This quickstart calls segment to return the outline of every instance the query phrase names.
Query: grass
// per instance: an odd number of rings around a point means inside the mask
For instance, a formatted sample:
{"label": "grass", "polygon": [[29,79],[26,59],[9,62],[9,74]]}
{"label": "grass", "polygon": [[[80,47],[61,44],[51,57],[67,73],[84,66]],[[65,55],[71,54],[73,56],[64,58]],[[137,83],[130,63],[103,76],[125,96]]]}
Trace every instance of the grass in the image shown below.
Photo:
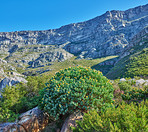
{"label": "grass", "polygon": [[48,74],[50,77],[52,76],[61,69],[67,68],[70,67],[79,66],[88,67],[92,67],[97,64],[110,59],[118,57],[116,56],[109,56],[107,57],[94,59],[90,60],[82,59],[78,60],[80,59],[76,59],[76,57],[72,57],[72,58],[67,60],[63,62],[54,62],[53,65],[49,66],[50,70],[51,69],[53,70],[46,73],[42,73],[46,75]]}

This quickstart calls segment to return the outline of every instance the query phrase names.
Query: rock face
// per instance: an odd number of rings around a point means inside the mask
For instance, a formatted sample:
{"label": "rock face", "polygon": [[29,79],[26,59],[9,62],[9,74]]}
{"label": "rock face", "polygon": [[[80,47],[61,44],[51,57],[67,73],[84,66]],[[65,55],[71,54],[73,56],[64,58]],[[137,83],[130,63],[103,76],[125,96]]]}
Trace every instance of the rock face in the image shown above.
{"label": "rock face", "polygon": [[21,82],[26,83],[27,83],[27,80],[22,77],[18,76],[14,76],[12,77],[6,77],[0,81],[0,98],[1,96],[1,90],[7,86],[12,86],[16,84]]}
{"label": "rock face", "polygon": [[135,46],[142,47],[144,50],[144,48],[148,48],[148,45],[144,43],[147,42],[148,42],[148,26],[146,26],[146,27],[134,36],[129,43],[130,44],[126,46],[126,47],[120,56],[120,57],[116,63],[123,58],[131,54],[136,50],[138,49],[133,50],[132,48]]}
{"label": "rock face", "polygon": [[43,64],[50,65],[50,62],[60,61],[64,61],[72,57],[73,57],[73,55],[61,49],[56,49],[58,50],[46,52],[41,54],[40,55],[36,60],[32,61],[31,61],[27,64],[32,65],[30,66],[34,68],[37,67],[42,67],[45,65]]}
{"label": "rock face", "polygon": [[70,24],[57,29],[53,29],[42,31],[24,31],[8,32],[4,32],[0,33],[0,53],[13,53],[21,46],[41,44],[42,45],[60,45],[65,44],[64,49],[69,52],[73,54],[79,55],[83,54],[82,56],[85,58],[94,58],[111,55],[120,54],[126,45],[128,45],[131,38],[139,32],[146,26],[148,25],[148,5],[143,5],[145,6],[141,6],[124,11],[108,11],[104,14],[93,19],[83,22]]}
{"label": "rock face", "polygon": [[[124,74],[125,76],[127,69],[126,65],[127,66],[131,61],[132,63],[131,59],[134,57],[137,57],[142,54],[146,54],[147,53],[148,43],[148,26],[145,27],[145,28],[138,33],[129,41],[129,45],[127,45],[115,63],[113,68],[109,71],[108,72],[106,75],[107,77],[111,79],[115,79],[119,77],[123,77]],[[140,66],[145,68],[143,69],[147,69],[147,66],[144,66],[148,64],[147,63],[143,63],[142,65],[137,65],[136,69],[137,68]],[[139,76],[143,76],[141,72],[139,75]],[[145,62],[147,62],[146,59],[145,57]],[[141,61],[141,59],[138,60]],[[132,68],[131,66],[130,68]],[[146,71],[145,73],[147,73]]]}

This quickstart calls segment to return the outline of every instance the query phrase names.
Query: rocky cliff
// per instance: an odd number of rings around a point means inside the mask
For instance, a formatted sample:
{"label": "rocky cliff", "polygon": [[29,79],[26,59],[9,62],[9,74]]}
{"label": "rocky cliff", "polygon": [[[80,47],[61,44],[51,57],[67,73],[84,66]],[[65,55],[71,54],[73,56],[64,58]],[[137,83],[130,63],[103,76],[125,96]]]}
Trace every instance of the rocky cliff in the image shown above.
{"label": "rocky cliff", "polygon": [[65,44],[64,49],[69,52],[75,54],[83,54],[85,58],[86,57],[89,57],[94,58],[103,56],[119,54],[123,49],[129,42],[129,40],[146,26],[148,25],[148,5],[143,5],[145,6],[140,6],[135,8],[124,11],[108,11],[104,14],[93,19],[83,22],[70,24],[62,27],[58,29],[53,29],[42,31],[24,31],[8,32],[4,32],[0,33],[0,52],[2,55],[5,51],[5,54],[15,52],[19,47],[29,45],[34,45],[38,44],[45,45],[60,45]]}

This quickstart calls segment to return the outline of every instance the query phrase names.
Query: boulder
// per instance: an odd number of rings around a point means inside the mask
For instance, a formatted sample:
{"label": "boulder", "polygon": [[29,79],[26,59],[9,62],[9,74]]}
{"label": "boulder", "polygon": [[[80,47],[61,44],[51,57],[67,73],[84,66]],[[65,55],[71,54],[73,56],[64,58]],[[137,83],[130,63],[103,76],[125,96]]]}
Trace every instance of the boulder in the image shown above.
{"label": "boulder", "polygon": [[148,86],[148,80],[145,80],[145,81],[144,85],[147,86]]}
{"label": "boulder", "polygon": [[42,130],[47,126],[49,119],[49,117],[47,113],[45,113],[38,108],[39,107],[36,107],[22,114],[16,122],[10,123],[6,123],[0,124],[0,132],[13,132],[11,131],[20,132],[37,132]]}
{"label": "boulder", "polygon": [[127,80],[125,78],[121,78],[120,81],[121,82],[123,82]]}
{"label": "boulder", "polygon": [[14,77],[5,77],[0,83],[0,90],[4,88],[8,85],[8,86],[12,86],[20,82],[27,83],[27,80],[21,77],[16,76]]}
{"label": "boulder", "polygon": [[144,84],[145,82],[145,80],[143,79],[138,79],[140,80],[136,80],[136,86],[140,86]]}

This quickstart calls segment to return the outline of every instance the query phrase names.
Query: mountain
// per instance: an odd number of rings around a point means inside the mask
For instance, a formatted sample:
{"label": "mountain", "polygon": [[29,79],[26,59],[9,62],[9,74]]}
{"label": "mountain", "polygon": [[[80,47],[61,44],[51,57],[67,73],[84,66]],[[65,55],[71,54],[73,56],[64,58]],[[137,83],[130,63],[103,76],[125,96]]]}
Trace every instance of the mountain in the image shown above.
{"label": "mountain", "polygon": [[[148,4],[141,6],[124,11],[115,11],[117,10],[108,11],[102,15],[94,18],[90,20],[83,22],[75,23],[63,26],[57,29],[52,29],[41,31],[27,31],[5,32],[0,32],[0,65],[2,73],[0,79],[7,78],[17,73],[24,73],[24,77],[30,75],[30,70],[34,70],[40,74],[52,70],[50,67],[54,62],[62,62],[69,59],[74,56],[78,59],[94,59],[109,56],[123,56],[126,48],[132,46],[131,42],[136,35],[148,26]],[[113,67],[117,59],[113,61],[111,63]]]}

